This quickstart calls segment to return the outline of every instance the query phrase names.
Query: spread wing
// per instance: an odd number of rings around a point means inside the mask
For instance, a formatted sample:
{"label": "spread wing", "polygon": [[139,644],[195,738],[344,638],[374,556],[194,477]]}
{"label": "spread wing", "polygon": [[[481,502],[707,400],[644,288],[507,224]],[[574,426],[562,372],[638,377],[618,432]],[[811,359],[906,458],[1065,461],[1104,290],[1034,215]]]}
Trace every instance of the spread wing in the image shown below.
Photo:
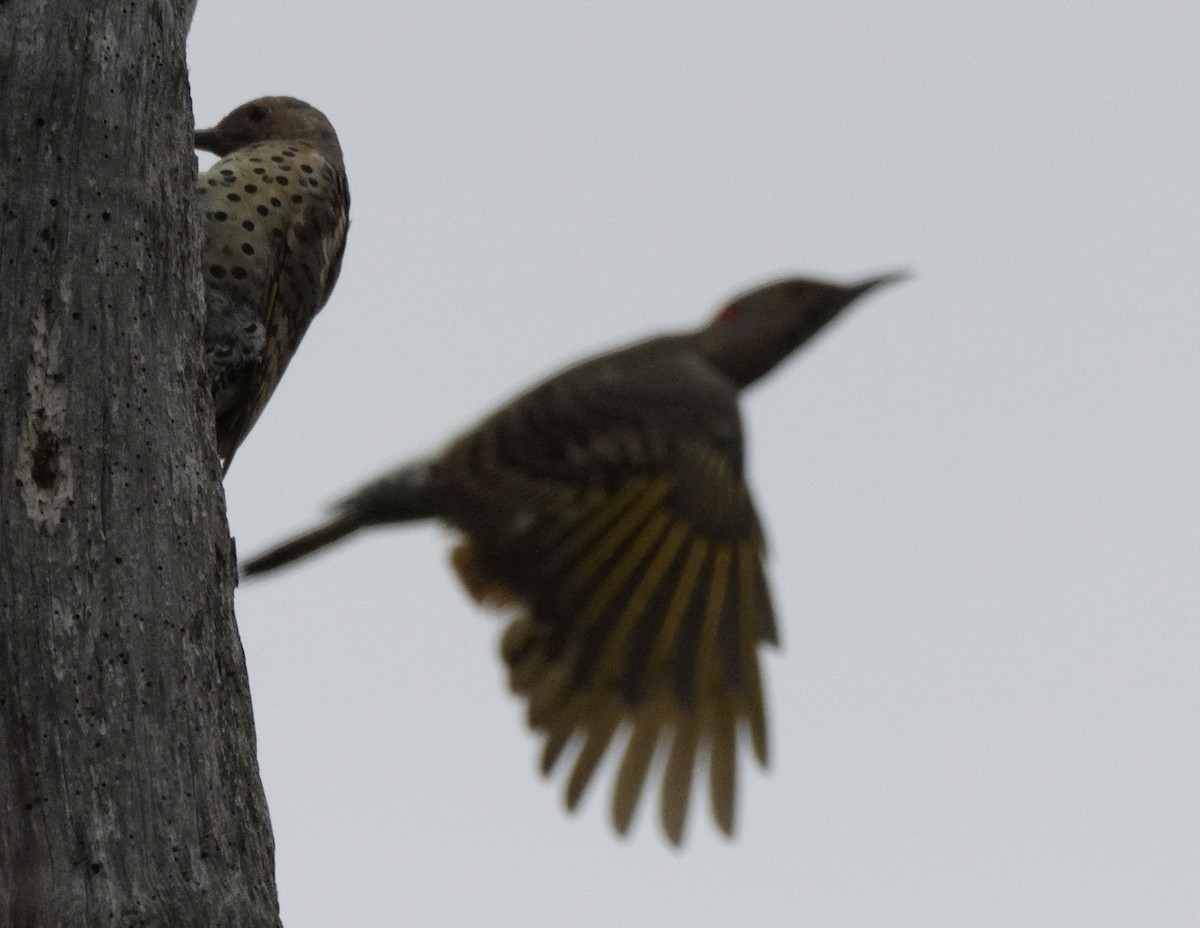
{"label": "spread wing", "polygon": [[528,700],[529,723],[546,736],[541,768],[548,774],[571,744],[578,745],[565,794],[569,808],[577,804],[603,756],[623,728],[628,732],[612,798],[614,826],[626,832],[657,751],[667,754],[661,782],[661,822],[673,843],[682,838],[696,761],[706,753],[714,818],[726,833],[733,831],[737,732],[746,727],[758,762],[767,763],[767,735],[758,657],[759,641],[776,641],[775,623],[763,569],[764,537],[741,471],[741,435],[734,390],[723,383],[696,380],[692,369],[620,367],[573,373],[516,401],[445,456],[438,481],[465,539],[455,552],[453,563],[475,597],[518,607],[501,643],[513,689]]}

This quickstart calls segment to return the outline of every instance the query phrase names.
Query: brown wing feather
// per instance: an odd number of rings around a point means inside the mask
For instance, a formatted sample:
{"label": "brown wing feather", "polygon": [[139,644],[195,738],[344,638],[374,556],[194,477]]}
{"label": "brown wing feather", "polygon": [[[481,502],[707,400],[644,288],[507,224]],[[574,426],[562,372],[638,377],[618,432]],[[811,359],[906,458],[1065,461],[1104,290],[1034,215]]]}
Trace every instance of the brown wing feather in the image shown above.
{"label": "brown wing feather", "polygon": [[548,773],[574,742],[580,744],[567,785],[567,805],[574,809],[620,729],[630,730],[613,797],[613,819],[619,831],[627,830],[660,740],[670,744],[662,782],[662,822],[668,837],[678,844],[683,833],[696,757],[708,754],[714,816],[724,832],[733,831],[737,729],[748,728],[757,758],[765,763],[766,737],[757,648],[773,625],[762,563],[762,536],[750,497],[739,473],[719,451],[695,440],[678,444],[653,468],[643,464],[606,488],[572,486],[563,482],[540,480],[505,466],[494,438],[484,438],[472,452],[470,479],[478,505],[457,521],[467,534],[453,558],[466,587],[479,599],[495,603],[516,602],[520,608],[505,634],[502,647],[513,689],[528,699],[530,724],[546,736],[541,766]]}

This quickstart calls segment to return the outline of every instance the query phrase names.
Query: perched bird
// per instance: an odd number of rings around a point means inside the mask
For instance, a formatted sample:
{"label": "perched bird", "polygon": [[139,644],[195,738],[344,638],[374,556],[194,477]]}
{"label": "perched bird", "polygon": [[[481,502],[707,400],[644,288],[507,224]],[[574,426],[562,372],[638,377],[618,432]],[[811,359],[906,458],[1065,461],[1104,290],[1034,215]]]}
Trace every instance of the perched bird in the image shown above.
{"label": "perched bird", "polygon": [[259,417],[314,316],[326,302],[338,278],[346,241],[350,198],[340,145],[332,125],[321,112],[296,98],[263,97],[240,106],[212,128],[195,132],[194,147],[220,155],[220,160],[199,176],[198,197],[204,232],[202,267],[206,298],[205,356],[215,409],[218,452],[227,471],[237,449]]}
{"label": "perched bird", "polygon": [[612,812],[617,831],[626,832],[658,745],[669,741],[661,785],[661,824],[672,843],[681,841],[698,750],[707,752],[713,815],[724,833],[733,833],[737,731],[745,727],[758,762],[767,763],[767,733],[757,649],[760,642],[777,643],[776,623],[763,567],[764,537],[744,476],[739,392],[766,374],[861,295],[902,276],[894,273],[847,286],[801,279],[781,280],[739,295],[699,330],[656,337],[580,362],[516,397],[436,454],[400,467],[359,489],[338,505],[332,520],[244,564],[244,576],[275,569],[368,526],[438,518],[463,532],[451,562],[475,600],[512,609],[501,647],[513,689],[528,700],[529,725],[545,734],[542,768],[548,774],[570,741],[580,742],[566,789],[567,806],[574,808],[619,727],[629,731],[615,783]]}

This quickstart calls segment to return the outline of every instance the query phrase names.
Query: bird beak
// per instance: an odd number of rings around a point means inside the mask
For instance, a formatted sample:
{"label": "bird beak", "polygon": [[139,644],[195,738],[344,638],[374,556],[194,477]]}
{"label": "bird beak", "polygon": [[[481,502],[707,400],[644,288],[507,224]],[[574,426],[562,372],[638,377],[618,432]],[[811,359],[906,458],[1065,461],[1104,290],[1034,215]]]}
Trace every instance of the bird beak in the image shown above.
{"label": "bird beak", "polygon": [[853,301],[867,292],[878,287],[910,279],[911,275],[908,271],[897,271],[864,280],[846,288],[849,301]]}
{"label": "bird beak", "polygon": [[210,152],[219,156],[223,156],[233,150],[235,146],[215,128],[197,130],[194,134],[194,148]]}
{"label": "bird beak", "polygon": [[856,300],[868,291],[873,291],[877,287],[886,286],[890,283],[897,283],[908,280],[913,275],[904,270],[896,270],[889,274],[882,274],[877,277],[869,277],[865,281],[854,283],[846,288],[852,300]]}

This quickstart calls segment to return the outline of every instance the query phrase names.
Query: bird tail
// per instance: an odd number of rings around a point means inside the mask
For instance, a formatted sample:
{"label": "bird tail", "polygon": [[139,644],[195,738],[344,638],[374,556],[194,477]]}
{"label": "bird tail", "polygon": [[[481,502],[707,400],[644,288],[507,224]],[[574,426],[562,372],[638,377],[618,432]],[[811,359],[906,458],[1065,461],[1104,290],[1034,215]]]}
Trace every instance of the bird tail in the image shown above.
{"label": "bird tail", "polygon": [[244,578],[277,569],[332,544],[366,526],[419,520],[435,516],[437,512],[428,492],[428,464],[421,461],[400,468],[361,488],[337,505],[337,514],[330,520],[274,547],[240,565],[239,573]]}
{"label": "bird tail", "polygon": [[242,577],[252,576],[271,571],[290,563],[334,543],[362,527],[364,523],[358,515],[352,512],[340,515],[317,527],[292,538],[256,556],[239,566],[239,572]]}

